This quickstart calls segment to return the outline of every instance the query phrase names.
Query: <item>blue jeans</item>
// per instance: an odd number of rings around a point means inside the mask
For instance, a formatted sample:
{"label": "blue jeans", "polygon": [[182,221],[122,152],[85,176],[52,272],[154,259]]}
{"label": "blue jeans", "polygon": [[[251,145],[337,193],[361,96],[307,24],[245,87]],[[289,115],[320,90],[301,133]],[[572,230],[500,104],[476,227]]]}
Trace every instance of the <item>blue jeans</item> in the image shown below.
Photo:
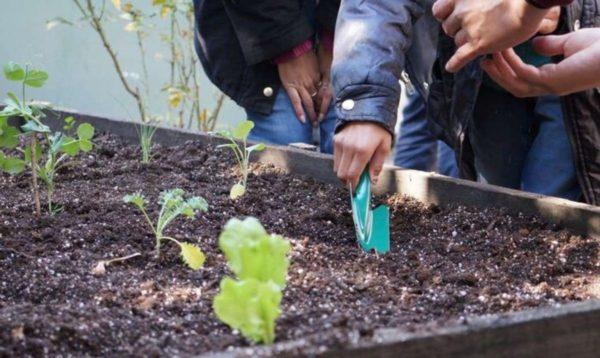
{"label": "blue jeans", "polygon": [[[253,121],[255,125],[249,136],[249,140],[279,145],[287,145],[291,143],[300,143],[314,144],[313,135],[313,128],[307,116],[307,123],[301,123],[296,116],[291,102],[285,90],[280,89],[275,100],[271,114],[267,115],[263,115],[250,111],[246,111],[249,120]],[[333,138],[336,119],[333,100],[325,117],[321,122],[319,126],[320,148],[322,153],[333,153]]]}
{"label": "blue jeans", "polygon": [[469,137],[475,156],[475,167],[481,180],[488,183],[531,192],[574,200],[578,200],[581,194],[577,179],[572,150],[565,126],[559,97],[553,96],[545,96],[532,100],[518,99],[507,93],[490,87],[482,86],[475,109],[474,120],[469,130]]}
{"label": "blue jeans", "polygon": [[443,175],[454,177],[458,177],[458,169],[453,149],[443,142],[436,139],[429,130],[427,123],[425,101],[417,91],[410,94],[406,93],[406,104],[402,110],[402,116],[400,124],[400,129],[394,150],[394,164],[404,168],[431,172],[435,171]]}

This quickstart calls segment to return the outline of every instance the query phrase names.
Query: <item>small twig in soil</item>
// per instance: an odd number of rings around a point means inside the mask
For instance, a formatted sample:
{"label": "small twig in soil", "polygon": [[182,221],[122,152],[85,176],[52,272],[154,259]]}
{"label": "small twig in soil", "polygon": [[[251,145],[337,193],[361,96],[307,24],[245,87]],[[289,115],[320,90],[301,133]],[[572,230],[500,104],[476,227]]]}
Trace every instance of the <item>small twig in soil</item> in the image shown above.
{"label": "small twig in soil", "polygon": [[15,254],[20,255],[29,259],[34,259],[36,258],[32,256],[24,253],[12,248],[1,248],[0,246],[0,251],[10,252]]}
{"label": "small twig in soil", "polygon": [[107,266],[112,263],[124,261],[139,256],[143,255],[140,252],[132,254],[126,256],[114,258],[112,259],[102,260],[98,261],[98,262],[95,267],[91,271],[93,275],[98,276],[104,275],[106,272],[106,266]]}

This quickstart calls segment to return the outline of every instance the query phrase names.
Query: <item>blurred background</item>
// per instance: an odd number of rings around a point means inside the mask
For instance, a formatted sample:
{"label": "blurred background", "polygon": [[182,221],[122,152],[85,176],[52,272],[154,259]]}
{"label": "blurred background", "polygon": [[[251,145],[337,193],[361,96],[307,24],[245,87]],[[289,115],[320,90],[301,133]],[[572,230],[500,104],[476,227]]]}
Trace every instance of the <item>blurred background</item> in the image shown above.
{"label": "blurred background", "polygon": [[[226,97],[218,110],[219,92],[205,76],[193,52],[193,34],[191,0],[89,0],[106,38],[120,64],[122,73],[132,89],[139,89],[147,115],[146,121],[158,121],[173,126],[201,130],[211,116],[217,114],[216,128],[231,125],[245,118],[245,113],[233,102]],[[35,99],[51,102],[55,106],[70,108],[82,112],[137,121],[141,120],[138,104],[133,96],[127,92],[93,22],[87,0],[2,0],[0,59],[1,65],[11,61],[30,65],[48,72],[51,77],[44,87],[30,92]],[[2,77],[0,84],[1,95],[16,88]],[[173,71],[170,62],[176,62]],[[143,57],[147,65],[145,73]],[[196,79],[195,86],[191,71]]]}

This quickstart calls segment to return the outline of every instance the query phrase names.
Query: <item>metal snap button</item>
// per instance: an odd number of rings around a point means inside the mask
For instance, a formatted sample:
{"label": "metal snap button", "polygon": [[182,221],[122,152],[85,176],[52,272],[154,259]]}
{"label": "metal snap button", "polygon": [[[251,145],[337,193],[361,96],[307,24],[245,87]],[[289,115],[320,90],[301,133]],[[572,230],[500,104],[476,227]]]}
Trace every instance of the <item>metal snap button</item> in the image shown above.
{"label": "metal snap button", "polygon": [[350,99],[346,99],[348,100],[343,101],[342,105],[342,109],[346,110],[348,111],[353,109],[355,105],[355,104],[354,100]]}

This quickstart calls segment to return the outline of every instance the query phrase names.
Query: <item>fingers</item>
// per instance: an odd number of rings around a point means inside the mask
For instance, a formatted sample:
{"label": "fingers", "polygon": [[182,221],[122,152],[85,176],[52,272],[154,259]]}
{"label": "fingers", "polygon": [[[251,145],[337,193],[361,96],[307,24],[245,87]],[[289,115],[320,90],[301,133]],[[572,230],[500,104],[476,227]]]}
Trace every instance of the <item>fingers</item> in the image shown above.
{"label": "fingers", "polygon": [[344,181],[352,183],[352,188],[356,188],[360,179],[362,173],[372,157],[373,153],[369,151],[365,148],[358,148],[358,150],[353,150],[354,154],[346,172],[344,174]]}
{"label": "fingers", "polygon": [[329,89],[329,85],[327,84],[323,84],[323,86],[320,92],[319,97],[319,108],[318,121],[321,122],[325,117],[327,115],[332,98],[332,93]]}
{"label": "fingers", "polygon": [[461,29],[461,30],[457,32],[454,38],[455,43],[458,48],[459,48],[468,43],[469,37],[468,38],[468,33],[465,29]]}
{"label": "fingers", "polygon": [[455,53],[446,64],[445,68],[447,72],[453,73],[457,72],[466,65],[470,62],[474,60],[479,54],[476,50],[472,44],[467,42],[463,46],[459,47]]}
{"label": "fingers", "polygon": [[461,29],[462,26],[461,21],[453,12],[447,19],[442,22],[442,27],[444,31],[448,36],[453,37],[457,34],[456,33]]}
{"label": "fingers", "polygon": [[508,65],[516,75],[518,77],[526,81],[531,82],[538,84],[541,82],[539,69],[534,66],[528,65],[523,62],[514,51],[513,49],[509,49],[502,52],[502,56]]}
{"label": "fingers", "polygon": [[285,89],[288,94],[297,118],[303,123],[306,123],[306,120],[304,112],[302,105],[302,101],[300,95],[298,91],[295,87],[290,86],[286,86]]}
{"label": "fingers", "polygon": [[299,88],[299,92],[302,103],[307,114],[310,120],[313,124],[317,122],[317,117],[314,106],[313,98],[314,92],[309,92],[309,90],[305,88]]}
{"label": "fingers", "polygon": [[333,139],[334,146],[333,165],[333,169],[336,174],[338,172],[339,164],[340,164],[343,153],[343,146],[342,141],[340,135],[335,135]]}
{"label": "fingers", "polygon": [[555,31],[558,26],[559,19],[561,10],[560,7],[552,7],[546,14],[539,27],[538,32],[542,34],[549,34]]}
{"label": "fingers", "polygon": [[540,87],[519,77],[514,70],[503,56],[502,54],[497,53],[493,55],[493,60],[486,60],[482,62],[482,67],[493,80],[508,91],[517,97],[529,97],[538,96],[544,93],[544,90]]}
{"label": "fingers", "polygon": [[433,5],[432,9],[433,15],[437,20],[441,22],[445,20],[454,10],[455,5],[454,0],[437,0]]}
{"label": "fingers", "polygon": [[379,176],[383,168],[384,163],[390,151],[391,143],[382,143],[377,149],[373,155],[370,161],[370,168],[369,166],[371,181],[374,186],[379,182]]}
{"label": "fingers", "polygon": [[559,36],[548,36],[538,37],[533,39],[533,46],[536,52],[542,55],[547,56],[555,56],[559,55],[564,54],[565,50],[565,45],[569,37],[568,35],[561,35]]}

